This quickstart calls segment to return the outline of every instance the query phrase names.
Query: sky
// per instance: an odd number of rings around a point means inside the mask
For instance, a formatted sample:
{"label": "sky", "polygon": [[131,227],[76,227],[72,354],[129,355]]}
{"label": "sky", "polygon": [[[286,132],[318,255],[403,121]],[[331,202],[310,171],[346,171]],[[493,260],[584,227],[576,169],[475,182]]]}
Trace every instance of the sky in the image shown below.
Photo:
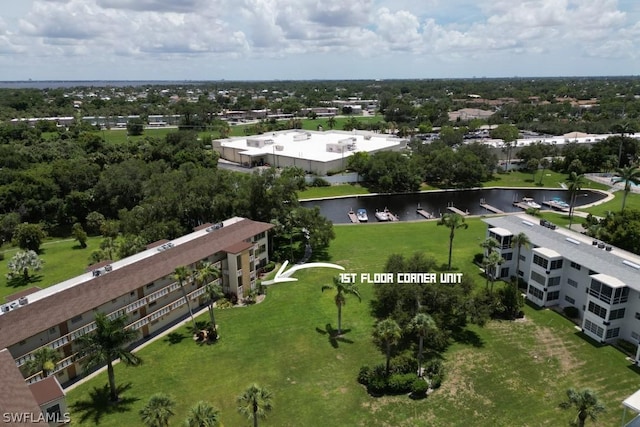
{"label": "sky", "polygon": [[640,67],[640,0],[202,0],[4,0],[0,14],[0,80],[270,80],[448,78],[638,75]]}

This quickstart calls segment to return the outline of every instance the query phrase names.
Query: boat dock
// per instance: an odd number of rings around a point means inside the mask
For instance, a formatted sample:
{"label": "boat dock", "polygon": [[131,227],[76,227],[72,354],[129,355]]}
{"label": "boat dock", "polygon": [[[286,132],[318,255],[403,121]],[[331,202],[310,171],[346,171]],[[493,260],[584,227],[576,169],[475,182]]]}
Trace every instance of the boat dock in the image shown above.
{"label": "boat dock", "polygon": [[569,207],[563,205],[553,200],[548,200],[550,201],[543,201],[542,203],[545,205],[557,210],[565,212],[569,212]]}
{"label": "boat dock", "polygon": [[480,206],[488,211],[489,211],[496,214],[502,214],[505,212],[493,206],[486,203],[485,200],[486,199],[481,199],[480,202]]}
{"label": "boat dock", "polygon": [[433,219],[436,217],[430,213],[425,211],[424,209],[418,208],[416,211],[417,213],[427,219]]}
{"label": "boat dock", "polygon": [[530,208],[530,206],[523,202],[513,202],[513,206],[520,208],[526,211],[526,210]]}
{"label": "boat dock", "polygon": [[357,217],[357,216],[352,209],[348,213],[349,218],[352,223],[358,223],[360,222]]}
{"label": "boat dock", "polygon": [[466,212],[459,209],[451,205],[452,206],[447,206],[447,209],[452,212],[460,215],[465,216],[469,215],[469,212],[467,210]]}

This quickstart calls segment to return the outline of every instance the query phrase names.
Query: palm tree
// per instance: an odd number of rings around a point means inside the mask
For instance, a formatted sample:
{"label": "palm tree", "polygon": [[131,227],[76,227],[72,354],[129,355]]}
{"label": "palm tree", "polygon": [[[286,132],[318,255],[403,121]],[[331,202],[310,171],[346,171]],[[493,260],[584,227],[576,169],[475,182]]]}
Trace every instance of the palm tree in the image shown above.
{"label": "palm tree", "polygon": [[531,242],[527,235],[523,232],[520,233],[512,237],[511,242],[511,248],[516,247],[516,272],[515,276],[516,278],[515,283],[517,288],[519,273],[519,268],[521,247],[530,248]]}
{"label": "palm tree", "polygon": [[615,124],[612,130],[615,132],[620,133],[620,140],[618,158],[618,168],[622,167],[621,166],[622,158],[622,152],[623,144],[625,140],[625,134],[627,134],[635,132],[634,126],[630,122],[626,121],[624,122]]}
{"label": "palm tree", "polygon": [[334,128],[336,124],[336,120],[334,116],[332,116],[328,118],[327,123],[330,129],[332,129]]}
{"label": "palm tree", "polygon": [[500,246],[500,242],[496,239],[492,237],[489,237],[484,240],[480,245],[482,248],[486,250],[487,254],[490,254],[495,249],[499,248]]}
{"label": "palm tree", "polygon": [[184,283],[190,276],[190,272],[188,268],[184,266],[180,266],[175,268],[173,278],[178,281],[187,305],[192,322],[193,326],[194,334],[197,330],[197,328],[186,290],[184,287]]}
{"label": "palm tree", "polygon": [[542,158],[540,161],[540,166],[542,169],[540,177],[539,184],[542,185],[543,183],[544,174],[546,169],[549,165],[549,160],[546,158]]}
{"label": "palm tree", "polygon": [[578,174],[572,171],[567,179],[568,185],[568,191],[570,196],[569,211],[569,227],[571,230],[572,221],[575,205],[577,194],[582,188],[586,183],[585,179],[584,174]]}
{"label": "palm tree", "polygon": [[361,297],[358,289],[355,284],[347,283],[342,283],[337,277],[333,277],[333,285],[324,285],[321,289],[323,293],[326,290],[330,290],[334,289],[336,292],[335,299],[335,303],[338,309],[338,319],[337,332],[340,336],[342,333],[341,325],[342,317],[341,311],[346,302],[346,295],[352,295],[358,298],[359,301],[361,301]]}
{"label": "palm tree", "polygon": [[578,427],[584,427],[586,419],[589,418],[593,421],[596,421],[599,414],[605,411],[605,407],[594,392],[589,389],[585,389],[578,391],[572,388],[567,390],[567,400],[560,404],[560,408],[565,409],[572,409],[577,410],[576,418],[574,422]]}
{"label": "palm tree", "polygon": [[635,165],[631,165],[626,167],[616,169],[616,177],[613,178],[612,183],[624,183],[624,192],[621,211],[623,211],[625,207],[626,201],[627,196],[631,189],[631,184],[640,185],[640,169]]}
{"label": "palm tree", "polygon": [[219,284],[209,283],[209,280],[216,280],[220,275],[220,270],[211,263],[209,262],[202,262],[196,270],[196,282],[205,286],[205,294],[208,300],[207,305],[210,317],[211,326],[215,332],[216,326],[213,308],[213,303],[224,295],[221,287]]}
{"label": "palm tree", "polygon": [[266,414],[272,409],[272,400],[273,396],[269,390],[256,384],[253,384],[242,393],[237,399],[239,405],[238,408],[239,413],[246,416],[253,421],[254,427],[258,427],[258,418],[266,418]]}
{"label": "palm tree", "polygon": [[497,275],[497,270],[498,266],[504,262],[504,258],[497,252],[491,252],[483,258],[483,265],[485,269],[486,285],[487,289],[490,281],[491,283],[491,288],[490,292],[493,293],[493,287],[495,279]]}
{"label": "palm tree", "polygon": [[190,408],[185,424],[188,427],[215,427],[220,425],[219,412],[217,409],[208,403],[200,400],[196,405]]}
{"label": "palm tree", "polygon": [[377,323],[373,333],[374,339],[375,341],[384,346],[386,357],[386,374],[389,375],[390,369],[391,350],[393,346],[397,344],[401,337],[401,329],[395,320],[388,318]]}
{"label": "palm tree", "polygon": [[25,368],[29,375],[33,375],[42,371],[42,377],[47,377],[50,373],[54,371],[58,361],[60,360],[60,356],[59,352],[47,346],[48,347],[43,347],[37,350],[33,353],[33,358],[25,363]]}
{"label": "palm tree", "polygon": [[423,344],[424,339],[428,333],[436,328],[436,325],[434,321],[431,316],[425,313],[418,313],[410,322],[409,326],[412,331],[416,332],[419,338],[418,359],[418,376],[422,377]]}
{"label": "palm tree", "polygon": [[158,393],[153,395],[152,395],[147,403],[139,412],[142,422],[149,427],[167,427],[169,424],[169,418],[174,415],[173,409],[175,405],[175,401],[168,395],[164,393]]}
{"label": "palm tree", "polygon": [[459,228],[468,228],[468,224],[464,223],[464,217],[457,213],[445,213],[440,219],[437,224],[446,226],[450,229],[449,242],[448,270],[451,270],[452,250],[453,245],[453,241],[455,234],[455,230]]}
{"label": "palm tree", "polygon": [[76,339],[79,349],[78,353],[79,357],[84,358],[82,362],[84,369],[88,371],[101,366],[106,363],[107,367],[110,392],[110,399],[117,402],[118,398],[113,363],[117,358],[126,365],[137,366],[143,361],[137,356],[124,348],[137,337],[139,331],[132,329],[124,329],[127,323],[127,319],[124,315],[111,320],[103,313],[97,313],[95,318],[96,328],[94,332],[84,335]]}

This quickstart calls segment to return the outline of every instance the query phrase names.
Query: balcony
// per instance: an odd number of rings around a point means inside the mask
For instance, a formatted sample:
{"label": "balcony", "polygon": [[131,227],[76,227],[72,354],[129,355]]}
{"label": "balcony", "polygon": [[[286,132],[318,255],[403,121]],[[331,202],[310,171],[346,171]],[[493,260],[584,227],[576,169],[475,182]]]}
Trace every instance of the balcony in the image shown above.
{"label": "balcony", "polygon": [[242,275],[242,269],[238,269],[240,270],[237,270],[237,275],[236,273],[237,277],[243,276]]}

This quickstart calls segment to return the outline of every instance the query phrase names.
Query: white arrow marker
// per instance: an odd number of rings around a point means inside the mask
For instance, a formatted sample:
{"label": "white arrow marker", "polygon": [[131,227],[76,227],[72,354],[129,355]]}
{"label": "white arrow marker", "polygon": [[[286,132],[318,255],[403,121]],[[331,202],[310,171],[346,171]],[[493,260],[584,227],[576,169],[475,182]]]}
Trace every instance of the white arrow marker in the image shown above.
{"label": "white arrow marker", "polygon": [[288,282],[297,281],[297,278],[291,278],[290,276],[295,272],[302,269],[313,268],[331,268],[345,271],[345,268],[341,266],[336,264],[326,263],[318,262],[320,263],[309,263],[296,265],[285,272],[284,270],[288,264],[288,261],[285,261],[278,271],[273,279],[266,281],[262,282],[263,285],[268,285],[281,282]]}

